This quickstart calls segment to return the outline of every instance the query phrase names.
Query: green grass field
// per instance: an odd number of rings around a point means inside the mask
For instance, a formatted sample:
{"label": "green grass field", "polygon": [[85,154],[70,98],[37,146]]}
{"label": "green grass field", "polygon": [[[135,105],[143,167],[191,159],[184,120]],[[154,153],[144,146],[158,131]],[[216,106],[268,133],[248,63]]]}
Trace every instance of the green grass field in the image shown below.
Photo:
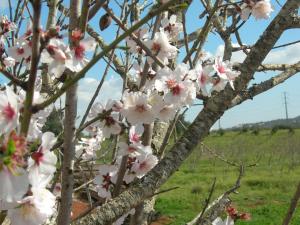
{"label": "green grass field", "polygon": [[[256,166],[245,168],[245,173],[241,183],[241,187],[238,194],[232,194],[231,199],[239,211],[251,213],[252,220],[246,222],[239,221],[235,224],[268,225],[277,225],[281,224],[288,207],[291,198],[300,179],[300,130],[295,130],[294,135],[285,130],[281,130],[271,136],[270,130],[265,130],[256,135],[250,132],[244,133],[232,132],[228,132],[221,136],[217,134],[213,134],[206,138],[204,143],[220,155],[224,156],[227,160],[246,165],[252,164],[256,164]],[[209,190],[214,178],[216,178],[216,187],[214,192],[213,199],[215,198],[234,185],[239,173],[239,169],[224,162],[204,150],[199,146],[178,170],[161,189],[166,189],[178,186],[178,189],[159,195],[156,204],[156,210],[162,215],[168,216],[171,220],[171,225],[183,225],[192,219],[201,211],[204,201],[208,194]],[[300,205],[295,213],[291,224],[296,225],[300,225]]]}

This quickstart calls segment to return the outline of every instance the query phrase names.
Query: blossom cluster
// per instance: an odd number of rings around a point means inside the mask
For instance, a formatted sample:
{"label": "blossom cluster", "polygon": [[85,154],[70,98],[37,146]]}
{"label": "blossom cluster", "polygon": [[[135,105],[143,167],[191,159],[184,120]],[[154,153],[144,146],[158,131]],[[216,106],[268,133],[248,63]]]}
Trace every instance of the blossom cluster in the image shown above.
{"label": "blossom cluster", "polygon": [[239,9],[241,18],[243,20],[247,20],[251,13],[255,18],[256,19],[267,19],[269,18],[272,11],[274,11],[270,2],[270,0],[244,0],[244,2],[240,7]]}
{"label": "blossom cluster", "polygon": [[[92,138],[89,139],[83,138],[77,146],[78,156],[81,155],[88,160],[96,157],[95,150],[99,149],[100,143],[113,135],[121,135],[122,137],[118,144],[116,161],[112,164],[103,164],[97,167],[98,172],[94,182],[100,198],[111,198],[116,186],[116,184],[121,168],[122,161],[126,156],[127,162],[123,179],[123,185],[127,185],[132,182],[135,178],[141,178],[157,164],[158,160],[152,151],[151,146],[144,146],[142,139],[145,125],[150,124],[156,121],[167,122],[173,119],[177,111],[179,111],[183,108],[192,105],[198,93],[208,97],[215,92],[219,92],[223,90],[228,83],[234,89],[234,81],[240,74],[240,72],[233,70],[230,61],[224,61],[219,57],[199,60],[195,67],[190,69],[186,63],[178,64],[173,70],[168,65],[171,60],[175,60],[178,50],[172,43],[179,38],[182,28],[182,24],[176,21],[176,16],[172,15],[169,19],[163,19],[159,30],[155,34],[153,39],[147,38],[150,36],[145,28],[138,29],[135,34],[151,51],[162,62],[167,66],[161,67],[152,68],[153,61],[133,39],[129,38],[126,41],[130,52],[134,55],[145,57],[144,63],[135,63],[130,72],[130,81],[140,87],[142,79],[146,80],[144,86],[138,89],[125,89],[120,100],[110,100],[104,105],[98,102],[93,105],[88,116],[89,119],[98,118],[96,122],[87,127],[86,130]],[[144,72],[146,63],[149,64],[148,70]]]}
{"label": "blossom cluster", "polygon": [[[51,181],[56,170],[57,156],[50,150],[56,141],[54,134],[50,132],[42,132],[42,128],[52,110],[51,106],[33,114],[31,120],[27,137],[26,138],[20,134],[20,121],[22,114],[26,93],[25,91],[19,88],[12,89],[11,85],[6,87],[0,91],[0,197],[0,210],[7,210],[7,215],[10,220],[12,225],[38,225],[42,224],[55,212],[56,196],[50,192],[47,188]],[[9,21],[6,17],[2,16],[0,19],[0,48],[1,56],[0,61],[2,66],[9,68],[22,61],[26,64],[30,61],[31,49],[31,31],[30,25],[27,29],[26,33],[17,40],[15,45],[5,49],[6,44],[5,41],[10,32],[16,29],[15,24]],[[46,99],[41,93],[41,81],[37,78],[35,87],[33,103],[38,104]]]}
{"label": "blossom cluster", "polygon": [[56,141],[53,133],[49,132],[44,132],[41,138],[41,143],[37,145],[27,140],[22,136],[17,134],[16,130],[11,127],[11,130],[3,134],[1,131],[0,150],[0,179],[1,183],[0,192],[0,210],[6,210],[8,211],[7,215],[13,225],[29,224],[36,225],[43,224],[55,211],[55,201],[56,197],[47,189],[47,186],[53,178],[53,175],[56,169],[57,156],[50,150]]}

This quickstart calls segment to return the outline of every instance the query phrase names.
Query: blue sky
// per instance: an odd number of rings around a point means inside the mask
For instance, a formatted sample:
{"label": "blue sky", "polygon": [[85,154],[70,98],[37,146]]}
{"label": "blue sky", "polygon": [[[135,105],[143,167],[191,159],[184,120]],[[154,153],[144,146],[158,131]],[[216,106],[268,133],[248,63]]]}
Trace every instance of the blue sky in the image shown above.
{"label": "blue sky", "polygon": [[[225,128],[245,123],[263,121],[280,118],[284,118],[285,114],[283,102],[283,92],[287,92],[288,102],[289,116],[294,117],[300,115],[300,91],[299,87],[300,81],[300,74],[295,75],[284,83],[274,88],[270,91],[262,94],[256,97],[252,101],[248,101],[226,112],[221,119],[221,126]],[[84,111],[89,99],[97,85],[96,81],[101,79],[105,66],[105,62],[99,61],[96,66],[89,71],[85,79],[80,82],[79,95],[80,106],[79,115]],[[241,28],[240,33],[243,43],[248,44],[253,44],[257,40],[271,20],[260,20],[256,21],[254,18],[250,18],[245,25]],[[286,63],[295,62],[300,60],[300,44],[288,47],[276,49],[266,59],[265,63]],[[104,86],[103,92],[98,99],[105,102],[109,97],[120,98],[121,81],[119,77],[111,70]],[[189,33],[202,26],[204,22],[199,16],[203,10],[200,5],[199,1],[194,0],[187,13],[187,32]],[[115,38],[116,26],[114,23],[107,29],[101,32],[98,24],[99,18],[105,13],[102,9],[93,19],[90,23],[95,30],[99,32],[106,41],[108,43]],[[205,45],[204,49],[214,55],[221,54],[222,42],[217,34],[210,34],[209,38]],[[298,40],[300,36],[300,29],[285,32],[280,39],[277,44],[282,44]],[[270,73],[256,73],[255,80],[251,83],[258,83],[278,73],[272,72]],[[188,120],[192,120],[197,114],[202,107],[196,106],[190,109],[187,115]],[[271,18],[276,15],[280,7],[275,0],[271,0],[274,10]],[[4,9],[6,0],[0,0],[0,14],[6,14],[8,9]],[[114,1],[111,1],[110,6],[118,16],[120,12]],[[242,53],[238,53],[233,56],[234,61],[241,61],[244,56]],[[46,21],[46,17],[47,13],[46,8],[44,8],[42,22]],[[182,47],[178,63],[184,54],[185,49]],[[5,82],[4,78],[0,78],[0,82]],[[233,43],[237,43],[233,37]],[[282,4],[285,2],[280,0]]]}

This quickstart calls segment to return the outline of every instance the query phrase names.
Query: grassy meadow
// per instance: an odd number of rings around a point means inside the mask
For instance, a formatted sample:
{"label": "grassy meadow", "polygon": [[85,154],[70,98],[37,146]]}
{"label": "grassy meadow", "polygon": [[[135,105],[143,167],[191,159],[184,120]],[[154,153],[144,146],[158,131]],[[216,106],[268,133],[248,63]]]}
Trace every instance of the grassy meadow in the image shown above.
{"label": "grassy meadow", "polygon": [[[231,197],[233,204],[241,212],[250,212],[252,219],[249,221],[239,221],[235,224],[264,225],[277,225],[281,224],[290,202],[290,200],[300,179],[300,129],[291,134],[288,130],[280,130],[271,135],[270,130],[262,130],[258,134],[250,131],[246,132],[227,132],[223,135],[216,134],[212,134],[204,140],[204,144],[230,161],[245,165],[254,165],[256,166],[246,167],[244,175],[241,181],[241,186],[238,190],[239,194],[232,194]],[[216,178],[216,187],[213,196],[214,199],[234,185],[240,170],[217,158],[206,150],[199,146],[191,155],[180,168],[161,189],[168,189],[174,187],[179,187],[179,188],[159,195],[156,204],[156,209],[160,214],[168,217],[170,222],[165,224],[178,225],[183,225],[195,217],[201,210],[214,178]],[[291,225],[300,225],[300,206],[299,206],[292,221]]]}

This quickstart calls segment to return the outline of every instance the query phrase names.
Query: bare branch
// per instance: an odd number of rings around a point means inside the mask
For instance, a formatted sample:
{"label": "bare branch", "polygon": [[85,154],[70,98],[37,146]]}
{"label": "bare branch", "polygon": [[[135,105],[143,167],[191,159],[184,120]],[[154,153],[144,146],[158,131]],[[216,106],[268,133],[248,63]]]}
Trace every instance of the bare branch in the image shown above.
{"label": "bare branch", "polygon": [[[78,85],[75,81],[69,88],[66,93],[65,108],[64,131],[63,135],[64,137],[62,171],[62,179],[61,202],[59,207],[59,211],[57,219],[57,223],[60,225],[69,225],[71,221],[72,198],[74,185],[74,169],[75,147],[75,125],[77,113],[77,89]],[[82,25],[84,29],[86,24],[80,23],[80,0],[71,0],[70,5],[69,42],[71,47],[78,43],[72,42],[72,31],[81,27],[77,26]]]}
{"label": "bare branch", "polygon": [[0,73],[4,75],[7,78],[14,84],[21,87],[24,90],[26,90],[27,87],[26,82],[23,81],[16,77],[12,74],[3,68],[0,67]]}
{"label": "bare branch", "polygon": [[[131,36],[130,37],[144,50],[147,54],[149,56],[161,67],[164,67],[164,65],[161,61],[161,60],[157,58],[145,44],[133,33],[129,35]],[[126,32],[128,32],[128,30],[124,24],[123,24],[121,20],[120,20],[115,16],[111,10],[105,7],[104,8],[106,11],[119,26],[120,27]]]}
{"label": "bare branch", "polygon": [[192,221],[187,223],[186,225],[193,225],[197,224],[206,225],[211,225],[214,220],[224,212],[225,208],[229,205],[230,205],[231,201],[229,197],[230,194],[236,192],[236,190],[240,187],[240,183],[244,173],[244,169],[243,166],[240,166],[238,178],[237,179],[235,185],[228,190],[223,194],[220,196],[208,206],[207,207],[203,214],[202,212],[195,217]]}
{"label": "bare branch", "polygon": [[300,62],[297,63],[293,65],[289,65],[291,66],[283,72],[278,75],[267,80],[259,84],[255,85],[252,86],[252,87],[245,91],[243,91],[232,100],[230,107],[232,107],[242,103],[243,102],[248,99],[253,99],[253,97],[266,91],[280,84],[297,73],[300,72]]}
{"label": "bare branch", "polygon": [[30,73],[30,74],[27,85],[27,89],[26,96],[24,104],[24,109],[22,121],[21,126],[21,133],[25,136],[27,136],[27,131],[28,133],[31,118],[32,114],[31,108],[32,106],[34,95],[34,91],[35,83],[37,72],[40,55],[40,30],[39,32],[40,25],[41,5],[41,1],[39,0],[34,0],[32,4],[34,12],[33,24],[32,51]]}
{"label": "bare branch", "polygon": [[299,182],[296,190],[292,199],[290,203],[290,206],[284,219],[282,225],[288,225],[290,222],[292,218],[292,216],[297,206],[298,200],[299,202],[300,194],[300,182]]}

